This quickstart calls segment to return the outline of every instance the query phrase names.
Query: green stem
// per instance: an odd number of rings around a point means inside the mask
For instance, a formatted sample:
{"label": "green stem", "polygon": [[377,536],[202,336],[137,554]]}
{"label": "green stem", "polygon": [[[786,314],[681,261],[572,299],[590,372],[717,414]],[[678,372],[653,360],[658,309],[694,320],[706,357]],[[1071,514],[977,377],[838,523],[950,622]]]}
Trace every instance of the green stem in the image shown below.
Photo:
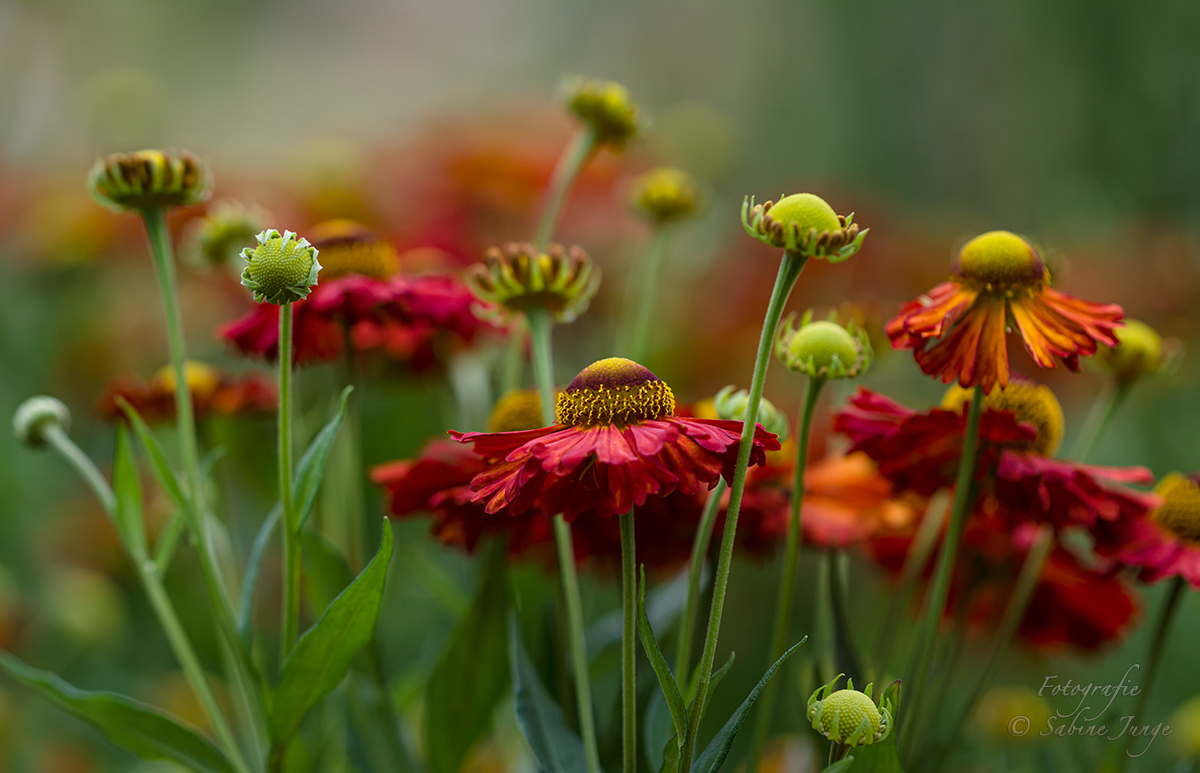
{"label": "green stem", "polygon": [[624,773],[637,773],[637,748],[636,741],[637,719],[636,666],[636,626],[637,592],[634,516],[632,509],[627,513],[620,516],[621,553],[622,557],[622,605],[623,617],[622,640],[622,710],[623,726],[622,741]]}
{"label": "green stem", "polygon": [[807,260],[806,255],[785,251],[768,306],[760,339],[738,453],[731,485],[731,492],[714,581],[712,603],[701,660],[697,688],[681,753],[679,771],[689,773],[703,712],[708,700],[725,596],[730,572],[739,511],[757,423],[757,417],[776,330],[788,297]]}
{"label": "green stem", "polygon": [[930,664],[933,646],[947,599],[951,577],[965,522],[973,503],[972,491],[976,465],[978,431],[984,400],[982,386],[976,385],[970,403],[965,435],[956,482],[954,506],[926,602],[925,618],[919,633],[914,678],[906,681],[912,691],[902,710],[907,723],[899,723],[902,729],[901,746],[905,753],[910,755],[914,728],[919,720]]}
{"label": "green stem", "polygon": [[60,426],[52,425],[45,427],[43,435],[49,443],[80,475],[93,491],[107,514],[113,519],[116,509],[116,499],[111,486],[88,456],[69,438]]}
{"label": "green stem", "polygon": [[292,493],[292,444],[291,431],[292,409],[292,328],[293,312],[291,302],[279,306],[279,347],[278,352],[279,380],[278,443],[277,447],[279,496],[282,504],[283,520],[283,553],[284,561],[282,622],[280,664],[281,670],[299,635],[300,581],[301,572],[298,517],[294,505]]}
{"label": "green stem", "polygon": [[1075,448],[1074,458],[1081,463],[1086,463],[1128,396],[1133,382],[1113,382],[1096,400],[1089,412]]}
{"label": "green stem", "polygon": [[[827,381],[822,378],[810,378],[808,384],[799,419],[799,433],[797,439],[785,556],[781,574],[766,668],[770,667],[785,651],[789,627],[802,534],[802,506],[805,492],[804,481],[813,416],[821,391]],[[747,773],[755,773],[766,741],[781,680],[772,679],[765,687],[756,707],[756,719],[752,743],[746,766]]]}
{"label": "green stem", "polygon": [[701,579],[704,561],[707,555],[715,521],[720,508],[720,502],[728,486],[722,477],[709,495],[694,540],[690,561],[687,597],[677,636],[675,670],[677,682],[685,688],[690,684],[690,655],[695,623],[699,603]]}
{"label": "green stem", "polygon": [[[1180,606],[1186,585],[1183,576],[1176,576],[1172,581],[1161,610],[1150,649],[1147,669],[1133,714],[1132,724],[1137,724],[1144,716],[1149,700],[1149,696],[1161,665],[1167,639],[1174,618]],[[1123,770],[1129,754],[1123,754],[1119,768]]]}
{"label": "green stem", "polygon": [[671,230],[668,226],[658,226],[637,268],[631,272],[632,285],[630,289],[630,300],[632,325],[625,344],[628,358],[640,363],[646,355],[649,333],[656,306],[657,285],[662,266],[670,240]]}
{"label": "green stem", "polygon": [[366,544],[367,522],[375,520],[366,512],[362,469],[362,416],[363,396],[361,380],[356,365],[350,327],[343,323],[344,347],[345,384],[354,387],[348,399],[348,407],[340,442],[342,446],[342,471],[347,482],[346,494],[348,500],[340,510],[347,513],[345,526],[350,568],[356,573],[363,567],[368,550]]}
{"label": "green stem", "polygon": [[598,149],[597,136],[594,130],[589,127],[579,129],[559,159],[554,170],[543,201],[542,212],[533,241],[534,248],[539,251],[544,250],[550,242],[558,221],[561,210],[572,184],[582,169]]}
{"label": "green stem", "polygon": [[977,702],[994,680],[1023,619],[1038,583],[1043,566],[1054,544],[1054,531],[1047,525],[1043,525],[1027,553],[997,632],[993,639],[994,645],[983,673],[970,692],[962,710],[953,715],[951,728],[934,764],[935,772],[941,768],[948,752],[961,738],[962,727],[971,714]]}
{"label": "green stem", "polygon": [[[564,596],[567,608],[572,658],[579,722],[589,773],[600,773],[600,769],[589,678],[580,589],[575,562],[570,526],[560,514],[554,517],[554,530]],[[556,422],[551,331],[552,321],[546,309],[530,309],[526,314],[531,336],[535,380],[541,397],[544,423],[548,426]]]}

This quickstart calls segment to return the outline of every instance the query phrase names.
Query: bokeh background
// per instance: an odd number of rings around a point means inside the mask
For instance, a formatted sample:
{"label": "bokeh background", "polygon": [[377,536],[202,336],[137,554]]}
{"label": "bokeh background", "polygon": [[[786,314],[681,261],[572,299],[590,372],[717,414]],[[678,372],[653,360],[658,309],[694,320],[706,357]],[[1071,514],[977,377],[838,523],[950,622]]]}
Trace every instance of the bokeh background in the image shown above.
{"label": "bokeh background", "polygon": [[[272,224],[297,230],[332,216],[360,219],[405,249],[436,248],[439,266],[466,266],[489,244],[528,234],[540,191],[572,127],[553,96],[563,73],[618,79],[632,90],[653,120],[649,133],[620,156],[605,152],[593,164],[566,210],[560,238],[585,245],[607,274],[590,314],[558,334],[559,380],[608,352],[624,303],[625,278],[648,233],[622,199],[630,175],[660,162],[678,165],[705,182],[708,207],[673,243],[650,365],[688,401],[747,380],[776,258],[742,233],[736,215],[743,196],[812,190],[872,229],[862,253],[843,266],[814,265],[804,274],[791,307],[847,307],[878,328],[898,306],[943,278],[957,246],[979,231],[1002,228],[1026,234],[1043,248],[1059,288],[1083,297],[1115,302],[1196,352],[1200,289],[1200,5],[1191,2],[862,0],[633,1],[243,2],[4,0],[0,4],[0,417],[32,394],[55,394],[75,412],[74,437],[107,467],[113,430],[92,408],[113,378],[151,375],[167,361],[153,274],[136,220],[111,214],[87,199],[82,179],[97,155],[146,147],[183,147],[211,161],[218,198],[234,197],[270,211]],[[58,460],[34,455],[0,438],[0,644],[84,687],[119,689],[196,719],[197,713],[97,507]],[[420,685],[471,591],[476,565],[456,552],[433,544],[416,521],[404,524],[383,621],[397,703],[418,718]],[[1100,464],[1147,464],[1156,474],[1200,468],[1200,371],[1187,356],[1175,374],[1139,386],[1093,459]],[[49,705],[0,682],[0,771],[167,770],[137,762]],[[366,462],[404,457],[458,420],[445,380],[377,362],[366,398]],[[214,419],[205,442],[230,450],[222,468],[246,523],[230,529],[235,550],[244,550],[271,498],[272,419]],[[730,708],[756,679],[771,608],[753,600],[774,590],[777,565],[739,563],[721,645],[747,663],[722,686]],[[223,271],[184,272],[183,293],[192,356],[241,373],[263,368],[229,351],[211,331],[250,307],[245,293]],[[1002,681],[1035,690],[1049,673],[1107,683],[1143,660],[1151,631],[1144,623],[1119,643],[1085,655],[1013,653]],[[976,723],[966,746],[979,753],[961,769],[1088,769],[1104,742],[1052,738],[1015,745]],[[1200,689],[1192,644],[1200,632],[1200,608],[1186,599],[1151,709],[1164,723]],[[939,400],[941,389],[885,344],[864,383],[917,407]],[[1069,446],[1103,380],[1087,366],[1083,374],[1043,373],[1066,407]],[[1134,769],[1163,771],[1199,749],[1200,719],[1155,743]],[[856,562],[851,585],[867,639],[887,591],[870,565]],[[316,367],[301,376],[309,432],[327,411],[334,375]],[[802,380],[775,367],[767,395],[792,412],[798,405]],[[587,600],[592,617],[616,607],[607,579],[591,577]],[[171,577],[174,592],[200,603],[193,568],[182,555]],[[1163,588],[1143,588],[1143,621],[1153,617]],[[811,585],[815,565],[806,559],[800,581]],[[192,211],[172,221],[182,239]]]}

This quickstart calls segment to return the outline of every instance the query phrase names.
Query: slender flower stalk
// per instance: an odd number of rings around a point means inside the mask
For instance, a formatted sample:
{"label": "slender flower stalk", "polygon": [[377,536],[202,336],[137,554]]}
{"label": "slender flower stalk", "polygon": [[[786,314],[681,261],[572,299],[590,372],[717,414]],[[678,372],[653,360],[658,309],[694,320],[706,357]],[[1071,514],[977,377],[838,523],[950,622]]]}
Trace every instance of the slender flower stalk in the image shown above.
{"label": "slender flower stalk", "polygon": [[678,629],[675,662],[675,671],[677,682],[684,687],[690,684],[690,663],[692,639],[698,610],[702,572],[705,559],[708,553],[716,517],[719,511],[721,500],[728,488],[723,477],[710,493],[697,528],[690,559],[687,598]]}
{"label": "slender flower stalk", "polygon": [[537,249],[542,250],[548,246],[555,230],[565,201],[572,186],[579,174],[600,147],[598,134],[592,126],[583,126],[578,130],[557,162],[547,189],[533,243]]}
{"label": "slender flower stalk", "polygon": [[[1177,576],[1172,581],[1161,609],[1150,648],[1147,669],[1133,714],[1133,723],[1137,724],[1143,720],[1149,701],[1149,697],[1162,662],[1163,655],[1173,621],[1179,609],[1186,587],[1186,579],[1182,576]],[[1130,755],[1122,754],[1118,769],[1123,770]]]}
{"label": "slender flower stalk", "polygon": [[977,440],[984,399],[983,387],[977,384],[970,402],[965,434],[956,483],[954,505],[934,576],[926,601],[925,617],[918,635],[917,654],[912,678],[906,681],[911,693],[903,708],[901,747],[911,757],[914,728],[919,721],[935,638],[945,606],[956,555],[960,544],[966,519],[973,505],[973,483],[976,471]]}
{"label": "slender flower stalk", "polygon": [[[824,378],[810,378],[799,420],[799,432],[796,442],[796,452],[784,564],[782,569],[768,656],[767,668],[785,652],[791,613],[802,533],[801,515],[804,496],[804,481],[813,416],[820,394],[826,382]],[[768,733],[780,682],[772,679],[766,686],[759,702],[751,748],[747,761],[746,773],[755,773]]]}
{"label": "slender flower stalk", "polygon": [[1090,409],[1076,446],[1074,456],[1077,461],[1085,463],[1094,452],[1100,440],[1107,431],[1116,415],[1124,404],[1131,390],[1133,381],[1114,381],[1103,390]]}
{"label": "slender flower stalk", "polygon": [[277,457],[279,494],[283,513],[283,551],[284,561],[282,625],[280,668],[285,663],[299,635],[300,590],[301,575],[298,514],[295,509],[292,492],[292,326],[293,314],[292,303],[281,304],[279,318],[279,400]]}
{"label": "slender flower stalk", "polygon": [[[600,768],[591,695],[581,598],[570,526],[560,514],[554,516],[554,528],[562,585],[567,608],[570,639],[580,729],[589,773],[600,773]],[[548,425],[556,423],[555,390],[551,336],[552,322],[549,312],[544,309],[534,308],[526,312],[531,338],[535,379],[542,403],[543,421]]]}
{"label": "slender flower stalk", "polygon": [[[641,361],[645,357],[657,299],[657,283],[671,237],[671,228],[665,225],[657,227],[651,241],[641,259],[641,264],[638,270],[631,273],[631,285],[630,292],[632,312],[632,325],[626,338],[624,347],[627,357],[635,361]],[[637,301],[631,301],[636,294]]]}
{"label": "slender flower stalk", "polygon": [[622,563],[622,611],[623,615],[622,638],[622,725],[623,773],[637,773],[637,743],[636,641],[637,589],[634,514],[631,510],[619,517]]}

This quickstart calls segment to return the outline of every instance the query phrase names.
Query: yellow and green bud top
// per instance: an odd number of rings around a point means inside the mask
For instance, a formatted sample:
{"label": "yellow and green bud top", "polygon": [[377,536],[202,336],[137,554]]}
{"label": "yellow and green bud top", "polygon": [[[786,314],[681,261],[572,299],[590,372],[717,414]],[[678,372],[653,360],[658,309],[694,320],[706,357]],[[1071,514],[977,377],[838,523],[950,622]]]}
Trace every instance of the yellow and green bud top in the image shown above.
{"label": "yellow and green bud top", "polygon": [[1151,513],[1151,517],[1163,528],[1182,540],[1195,545],[1200,545],[1200,477],[1193,475],[1185,475],[1178,473],[1170,473],[1157,484],[1154,490],[1162,499],[1161,505]]}
{"label": "yellow and green bud top", "polygon": [[255,243],[255,236],[263,230],[264,215],[260,210],[245,206],[235,201],[223,201],[212,206],[206,216],[198,219],[190,226],[185,255],[194,266],[204,267],[225,265],[240,255],[242,249]]}
{"label": "yellow and green bud top", "polygon": [[1049,283],[1049,273],[1036,249],[1020,236],[1007,231],[993,231],[976,236],[964,245],[952,268],[952,274],[978,288],[988,292],[1014,292],[1022,290],[1039,289]]}
{"label": "yellow and green bud top", "polygon": [[537,389],[520,389],[510,391],[500,398],[493,407],[489,419],[488,432],[513,432],[539,428],[544,426],[540,396]]}
{"label": "yellow and green bud top", "polygon": [[636,362],[623,358],[615,357],[597,361],[583,370],[557,397],[557,421],[564,426],[593,426],[626,425],[673,415],[676,404],[672,389],[649,370]]}
{"label": "yellow and green bud top", "polygon": [[795,315],[790,315],[781,326],[776,336],[775,353],[786,367],[815,379],[855,378],[863,373],[873,361],[873,351],[868,334],[851,320],[845,328],[836,322],[836,311],[825,321],[813,321],[811,308],[801,317],[799,327],[794,327]]}
{"label": "yellow and green bud top", "polygon": [[1037,691],[1027,686],[1004,685],[992,688],[981,698],[973,716],[974,722],[979,728],[997,741],[1027,740],[1039,737],[1038,732],[1029,732],[1045,727],[1047,721],[1054,713],[1048,701],[1038,695]]}
{"label": "yellow and green bud top", "polygon": [[290,231],[285,231],[282,236],[276,229],[268,229],[255,236],[258,243],[256,247],[243,249],[242,256],[248,265],[243,270],[241,283],[252,291],[256,301],[282,305],[306,298],[316,284],[321,267],[317,259],[318,251],[305,239]]}
{"label": "yellow and green bud top", "polygon": [[474,264],[466,270],[465,281],[479,299],[521,312],[537,308],[548,310],[560,321],[569,322],[585,310],[598,289],[601,272],[582,249],[576,246],[567,249],[554,243],[541,253],[528,243],[509,243],[503,248],[489,247],[483,264]]}
{"label": "yellow and green bud top", "polygon": [[[713,408],[717,417],[724,420],[744,421],[749,403],[749,391],[744,389],[738,390],[731,384],[720,390],[712,400]],[[757,420],[766,430],[778,436],[781,443],[789,436],[789,427],[787,417],[766,398],[760,398]]]}
{"label": "yellow and green bud top", "polygon": [[399,271],[399,258],[393,245],[382,239],[365,226],[348,219],[335,219],[322,222],[310,229],[311,242],[319,250],[322,260],[322,279],[331,280],[351,274],[357,274],[376,279],[386,279]]}
{"label": "yellow and green bud top", "polygon": [[46,431],[51,427],[58,427],[64,431],[68,430],[71,416],[68,408],[60,401],[50,396],[37,396],[28,399],[19,406],[13,417],[13,429],[17,440],[29,448],[42,449],[47,446]]}
{"label": "yellow and green bud top", "polygon": [[813,258],[839,262],[846,260],[858,251],[869,229],[860,230],[859,226],[853,223],[853,213],[844,217],[836,214],[830,205],[819,197],[809,193],[800,193],[782,197],[776,202],[768,201],[758,206],[750,196],[744,200],[741,215],[743,225],[748,234],[772,246]]}
{"label": "yellow and green bud top", "polygon": [[1119,343],[1116,348],[1100,345],[1095,358],[1100,365],[1112,372],[1119,384],[1130,384],[1144,376],[1152,375],[1169,368],[1178,360],[1179,344],[1175,339],[1164,339],[1150,326],[1138,320],[1125,319],[1125,326],[1116,332]]}
{"label": "yellow and green bud top", "polygon": [[1170,725],[1172,732],[1168,738],[1171,751],[1178,759],[1193,760],[1200,756],[1200,693],[1187,699],[1171,714]]}
{"label": "yellow and green bud top", "polygon": [[626,88],[621,84],[611,81],[575,77],[565,80],[561,88],[565,101],[571,112],[589,126],[594,133],[598,144],[608,144],[619,147],[639,132],[645,122],[640,109]]}
{"label": "yellow and green bud top", "polygon": [[[1049,388],[1023,376],[1015,376],[1006,387],[994,389],[984,397],[984,408],[1012,412],[1018,421],[1032,425],[1037,432],[1036,438],[1030,442],[1019,444],[1016,448],[1043,456],[1052,456],[1058,449],[1063,438],[1065,421],[1061,405],[1054,394]],[[961,412],[970,402],[974,392],[955,384],[946,393],[941,403],[943,408]]]}
{"label": "yellow and green bud top", "polygon": [[877,706],[870,696],[873,686],[869,684],[864,692],[855,691],[852,680],[847,680],[847,688],[834,692],[833,687],[844,675],[840,674],[828,684],[815,690],[807,704],[807,716],[814,729],[832,742],[846,746],[863,746],[884,740],[891,733],[893,722],[893,710],[889,701]]}
{"label": "yellow and green bud top", "polygon": [[209,197],[210,181],[207,169],[197,158],[185,151],[143,150],[128,154],[112,154],[96,162],[87,177],[87,188],[95,201],[115,211],[164,209],[201,203]]}
{"label": "yellow and green bud top", "polygon": [[659,226],[686,218],[694,214],[700,206],[700,194],[695,180],[689,175],[681,170],[671,167],[659,167],[642,174],[634,180],[630,193],[631,202]]}

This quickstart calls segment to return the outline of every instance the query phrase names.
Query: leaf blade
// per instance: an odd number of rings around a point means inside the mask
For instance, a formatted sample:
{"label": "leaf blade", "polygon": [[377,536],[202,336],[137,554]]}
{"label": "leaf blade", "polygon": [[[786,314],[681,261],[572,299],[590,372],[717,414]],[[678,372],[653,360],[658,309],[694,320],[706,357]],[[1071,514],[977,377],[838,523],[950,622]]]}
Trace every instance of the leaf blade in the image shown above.
{"label": "leaf blade", "polygon": [[354,386],[345,386],[339,397],[338,408],[334,415],[316,435],[297,464],[293,480],[293,500],[296,504],[298,530],[302,528],[311,512],[322,480],[329,452],[347,412],[348,400]]}
{"label": "leaf blade", "polygon": [[141,444],[150,458],[152,471],[156,479],[176,507],[181,510],[185,507],[186,499],[183,489],[176,474],[168,462],[164,451],[157,439],[136,409],[123,397],[117,396],[116,402],[129,420]]}
{"label": "leaf blade", "polygon": [[644,650],[657,677],[673,722],[677,738],[684,738],[688,722],[688,712],[676,679],[660,650],[647,615],[645,603],[646,587],[644,564],[640,571],[640,584],[638,592],[637,621],[638,632]]}
{"label": "leaf blade", "polygon": [[126,428],[122,425],[118,425],[116,435],[116,449],[113,465],[113,489],[116,500],[114,519],[125,547],[136,561],[146,560],[146,541],[142,502],[142,491],[133,457],[133,448]]}
{"label": "leaf blade", "polygon": [[509,618],[509,647],[517,717],[523,733],[544,773],[587,773],[586,755],[581,739],[565,726],[561,709],[553,700],[542,684],[522,645],[516,617],[513,613]]}

